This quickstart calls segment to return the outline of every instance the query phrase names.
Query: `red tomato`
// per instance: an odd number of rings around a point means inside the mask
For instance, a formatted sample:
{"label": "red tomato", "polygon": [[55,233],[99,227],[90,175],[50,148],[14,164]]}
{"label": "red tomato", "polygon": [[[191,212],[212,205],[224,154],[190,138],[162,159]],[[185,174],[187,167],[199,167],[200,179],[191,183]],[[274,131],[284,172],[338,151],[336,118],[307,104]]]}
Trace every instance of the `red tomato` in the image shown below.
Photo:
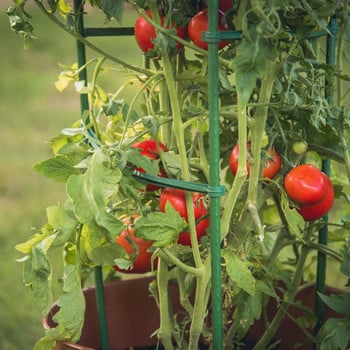
{"label": "red tomato", "polygon": [[232,0],[219,0],[218,3],[218,8],[223,11],[226,12],[227,10],[232,8],[233,4]]}
{"label": "red tomato", "polygon": [[[269,156],[272,158],[267,159],[264,165],[262,176],[264,178],[268,178],[273,179],[280,170],[281,168],[282,160],[280,156],[276,150],[272,147],[269,151]],[[239,148],[237,143],[233,149],[230,155],[229,160],[229,166],[232,173],[236,175],[238,168]],[[250,165],[248,160],[246,164],[248,175],[250,175]],[[250,143],[247,144],[248,152],[250,149]]]}
{"label": "red tomato", "polygon": [[[154,44],[152,40],[156,38],[156,32],[154,27],[149,23],[140,15],[136,20],[134,28],[134,34],[137,44],[141,50],[145,53],[154,48]],[[176,27],[177,35],[181,38],[186,39],[186,29],[182,27]],[[152,19],[151,11],[147,10],[146,13],[148,17]],[[176,46],[178,50],[184,46],[177,42]],[[161,24],[164,25],[164,16],[160,15],[161,20]]]}
{"label": "red tomato", "polygon": [[[203,41],[201,37],[202,32],[208,31],[208,10],[204,9],[193,16],[188,24],[188,28],[187,28],[189,36],[194,44],[203,49],[208,50],[208,43]],[[223,14],[219,13],[218,16],[218,31],[225,31],[226,27],[222,23]],[[221,49],[229,43],[223,40],[218,43],[218,48]]]}
{"label": "red tomato", "polygon": [[[168,201],[180,215],[182,217],[188,222],[188,216],[186,202],[186,198],[185,191],[180,189],[168,188],[164,188],[160,196],[160,210],[165,213],[165,206]],[[197,239],[200,240],[202,236],[206,233],[207,229],[209,226],[209,219],[207,218],[208,212],[204,204],[203,198],[201,194],[199,193],[196,194],[192,193],[192,197],[194,208],[194,216],[197,223],[196,228]],[[189,231],[180,233],[178,240],[179,244],[191,246],[190,237]]]}
{"label": "red tomato", "polygon": [[[143,141],[132,144],[132,147],[136,148],[141,150],[140,154],[146,156],[151,159],[159,159],[159,149],[166,152],[168,150],[164,144],[160,143],[161,142],[156,143],[156,141],[152,139],[151,139]],[[150,192],[159,189],[159,187],[155,185],[149,184],[146,187],[146,191]],[[160,168],[160,172],[157,176],[163,177],[167,177],[167,175],[165,171],[161,166]],[[137,168],[135,169],[139,171],[145,173],[145,170],[142,168]]]}
{"label": "red tomato", "polygon": [[[129,257],[137,253],[137,256],[133,263],[133,268],[128,270],[121,269],[117,266],[113,266],[114,269],[118,271],[130,274],[137,273],[144,273],[148,272],[152,270],[152,253],[147,250],[152,246],[153,242],[144,240],[135,236],[134,234],[134,230],[130,224],[128,227],[124,229],[116,239],[115,242],[124,248]],[[153,268],[156,268],[156,260],[154,260],[154,264]],[[136,250],[134,245],[138,245]]]}
{"label": "red tomato", "polygon": [[323,174],[326,184],[327,188],[327,192],[324,198],[319,202],[315,204],[311,205],[301,205],[298,211],[301,214],[305,221],[311,221],[316,220],[322,217],[329,212],[333,205],[334,201],[334,191],[332,183],[330,179],[324,174]]}
{"label": "red tomato", "polygon": [[324,199],[327,194],[328,189],[328,185],[325,174],[315,166],[308,164],[303,164],[292,169],[286,176],[284,182],[284,186],[286,191],[288,195],[291,199],[299,204],[304,205],[312,205],[317,203]]}

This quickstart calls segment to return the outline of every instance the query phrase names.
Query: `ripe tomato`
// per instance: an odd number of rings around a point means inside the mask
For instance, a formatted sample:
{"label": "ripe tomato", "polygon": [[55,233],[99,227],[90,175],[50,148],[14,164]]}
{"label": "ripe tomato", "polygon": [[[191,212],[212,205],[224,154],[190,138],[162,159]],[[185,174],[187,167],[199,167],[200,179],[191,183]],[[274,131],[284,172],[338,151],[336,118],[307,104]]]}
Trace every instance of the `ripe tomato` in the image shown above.
{"label": "ripe tomato", "polygon": [[[282,160],[280,156],[276,150],[272,147],[269,151],[270,158],[265,161],[264,167],[262,175],[263,178],[268,178],[273,179],[280,170],[281,168]],[[239,148],[237,143],[233,149],[230,155],[229,160],[229,166],[232,173],[236,175],[238,168]],[[250,165],[248,160],[246,164],[248,175],[250,175]],[[250,150],[250,142],[247,145],[248,150]]]}
{"label": "ripe tomato", "polygon": [[[136,42],[140,49],[145,53],[154,48],[154,44],[152,40],[156,38],[156,32],[154,27],[149,23],[140,15],[136,20],[134,28],[134,34]],[[182,27],[176,27],[177,35],[181,38],[186,39],[186,29]],[[152,19],[151,11],[147,10],[146,13],[148,17]],[[177,42],[176,46],[178,50],[184,46]],[[161,24],[164,25],[164,16],[160,15],[161,20]]]}
{"label": "ripe tomato", "polygon": [[[139,149],[141,150],[140,154],[145,156],[151,159],[159,159],[159,149],[166,152],[168,150],[164,144],[160,143],[161,142],[156,143],[156,141],[152,139],[134,143],[131,147]],[[149,184],[146,187],[146,191],[150,192],[159,189],[159,187],[155,185]],[[160,168],[160,172],[157,176],[163,177],[167,177],[167,175],[165,171],[161,166]],[[145,173],[145,170],[142,168],[137,168],[135,169],[139,171]]]}
{"label": "ripe tomato", "polygon": [[[187,28],[189,36],[194,44],[203,49],[208,50],[208,43],[203,41],[202,41],[201,37],[202,33],[208,30],[208,10],[204,9],[193,16],[188,24]],[[219,13],[218,16],[218,31],[225,31],[226,27],[222,23],[223,14]],[[223,40],[218,43],[218,48],[221,49],[229,43]]]}
{"label": "ripe tomato", "polygon": [[[152,246],[153,242],[144,240],[135,236],[134,234],[134,230],[130,224],[120,234],[116,239],[115,242],[124,248],[128,256],[131,258],[132,255],[137,254],[137,256],[133,263],[133,268],[128,270],[121,269],[117,266],[112,266],[115,270],[129,274],[144,273],[148,272],[152,270],[152,253],[147,250]],[[155,258],[153,268],[157,268],[156,267],[157,262]],[[138,247],[135,249],[135,245]]]}
{"label": "ripe tomato", "polygon": [[[165,206],[168,201],[180,215],[182,217],[188,222],[188,216],[186,202],[186,198],[185,191],[183,190],[171,188],[164,188],[160,196],[160,210],[165,213]],[[206,232],[209,225],[209,219],[207,218],[208,212],[204,204],[203,198],[201,194],[199,193],[196,194],[192,193],[192,197],[194,208],[194,216],[197,223],[196,228],[197,239],[200,240],[201,238]],[[179,234],[178,243],[184,245],[191,246],[190,238],[190,234],[187,230],[187,232],[183,232]]]}
{"label": "ripe tomato", "polygon": [[332,183],[330,179],[324,174],[323,174],[326,184],[327,188],[327,192],[325,196],[321,201],[311,205],[301,205],[298,211],[304,219],[306,221],[311,221],[316,220],[322,217],[329,212],[333,205],[334,201],[334,191]]}
{"label": "ripe tomato", "polygon": [[328,189],[328,184],[324,173],[316,167],[310,164],[303,164],[292,169],[286,176],[284,182],[284,186],[286,191],[288,195],[291,199],[299,204],[304,205],[310,205],[315,204],[321,201],[326,196]]}
{"label": "ripe tomato", "polygon": [[233,5],[233,1],[231,0],[219,0],[218,3],[218,8],[223,11],[225,12],[229,9],[231,9]]}

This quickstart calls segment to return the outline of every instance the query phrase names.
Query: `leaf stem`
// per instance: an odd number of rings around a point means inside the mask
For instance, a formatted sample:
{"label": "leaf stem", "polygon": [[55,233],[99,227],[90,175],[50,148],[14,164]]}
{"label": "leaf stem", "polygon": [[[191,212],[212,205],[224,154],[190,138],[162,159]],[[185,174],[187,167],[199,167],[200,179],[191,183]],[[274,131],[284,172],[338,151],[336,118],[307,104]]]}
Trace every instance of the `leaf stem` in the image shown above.
{"label": "leaf stem", "polygon": [[169,277],[167,264],[163,259],[159,259],[158,265],[157,280],[158,292],[159,298],[160,320],[160,325],[158,333],[161,341],[166,350],[172,350],[174,349],[172,341],[172,331],[173,321],[169,314],[171,314],[169,301],[168,290]]}

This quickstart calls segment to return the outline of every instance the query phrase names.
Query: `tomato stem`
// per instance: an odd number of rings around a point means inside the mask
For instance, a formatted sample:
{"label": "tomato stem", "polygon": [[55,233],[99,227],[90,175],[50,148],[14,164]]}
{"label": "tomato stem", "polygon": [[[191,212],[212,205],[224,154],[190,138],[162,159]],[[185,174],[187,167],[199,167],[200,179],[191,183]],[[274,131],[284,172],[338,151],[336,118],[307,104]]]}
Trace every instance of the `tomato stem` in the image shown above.
{"label": "tomato stem", "polygon": [[221,221],[221,240],[223,240],[226,235],[229,231],[231,217],[237,200],[241,191],[243,185],[247,177],[247,170],[246,166],[247,152],[246,148],[247,142],[247,112],[246,110],[247,100],[242,98],[241,94],[237,90],[237,98],[238,120],[238,140],[239,150],[238,169],[232,185],[225,197],[225,201],[223,205],[223,211]]}
{"label": "tomato stem", "polygon": [[[257,209],[257,199],[260,192],[259,187],[259,180],[261,172],[261,165],[262,143],[268,112],[268,108],[266,104],[270,101],[275,78],[277,75],[278,70],[275,62],[267,62],[266,72],[268,72],[262,81],[260,91],[259,100],[262,104],[262,106],[258,105],[251,122],[250,128],[251,132],[251,147],[252,163],[250,168],[250,172],[246,207],[251,213],[254,222],[261,240],[263,240],[264,232]],[[241,153],[241,148],[239,148],[239,153]]]}
{"label": "tomato stem", "polygon": [[163,259],[159,259],[158,265],[157,278],[158,294],[159,298],[160,320],[160,325],[158,335],[162,343],[166,350],[173,350],[172,335],[173,321],[171,317],[170,318],[171,312],[169,302],[168,289],[169,277],[167,264]]}

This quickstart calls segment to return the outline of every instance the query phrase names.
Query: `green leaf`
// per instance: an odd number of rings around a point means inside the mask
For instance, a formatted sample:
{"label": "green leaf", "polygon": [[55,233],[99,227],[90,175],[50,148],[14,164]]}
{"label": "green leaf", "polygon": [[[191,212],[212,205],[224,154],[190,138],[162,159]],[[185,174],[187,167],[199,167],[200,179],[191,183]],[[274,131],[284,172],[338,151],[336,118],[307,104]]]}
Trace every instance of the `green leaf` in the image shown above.
{"label": "green leaf", "polygon": [[228,274],[232,281],[236,283],[238,287],[242,289],[250,295],[254,295],[256,288],[256,282],[249,268],[250,264],[248,261],[244,261],[239,258],[233,251],[229,250],[222,250],[222,255],[225,261],[226,269]]}
{"label": "green leaf", "polygon": [[235,329],[235,333],[239,339],[242,339],[248,331],[250,327],[256,319],[260,319],[261,314],[262,310],[262,293],[257,293],[253,296],[248,294],[243,291],[240,292],[237,305],[233,316],[234,322],[233,328]]}
{"label": "green leaf", "polygon": [[350,248],[349,246],[348,250],[344,250],[343,253],[343,259],[341,263],[340,269],[343,274],[349,278],[350,276]]}
{"label": "green leaf", "polygon": [[136,221],[134,229],[135,231],[135,236],[139,237],[146,240],[156,242],[152,245],[155,247],[165,247],[172,243],[176,241],[180,232],[181,232],[186,228],[187,224],[186,222],[173,207],[169,202],[166,205],[165,213],[159,212],[152,212],[148,215],[142,217]]}
{"label": "green leaf", "polygon": [[33,350],[45,350],[52,349],[55,347],[56,343],[56,341],[52,339],[45,337],[43,337],[34,345]]}
{"label": "green leaf", "polygon": [[346,293],[339,295],[334,295],[328,296],[321,293],[318,293],[323,302],[327,305],[333,310],[340,314],[349,315],[350,317],[350,293]]}
{"label": "green leaf", "polygon": [[162,157],[165,167],[170,174],[176,178],[180,178],[182,173],[180,156],[174,152],[172,151],[168,151],[170,152],[164,152],[162,156]]}
{"label": "green leaf", "polygon": [[123,17],[124,4],[127,0],[98,0],[97,2],[99,7],[102,9],[109,19],[115,18],[121,25]]}
{"label": "green leaf", "polygon": [[73,343],[79,340],[84,321],[85,309],[85,301],[83,293],[81,289],[81,283],[79,270],[79,266],[67,265],[64,271],[63,282],[64,280],[63,292],[57,302],[59,310],[53,317],[53,319],[58,325],[54,328],[47,330],[46,335],[48,338],[60,340],[71,340]]}
{"label": "green leaf", "polygon": [[73,174],[79,175],[81,171],[77,168],[74,168],[75,163],[72,163],[72,159],[66,155],[59,155],[59,156],[39,162],[32,168],[42,175],[52,179],[56,181],[62,182],[66,182],[69,177]]}
{"label": "green leaf", "polygon": [[336,349],[345,350],[350,340],[350,316],[343,318],[331,318],[327,320],[321,328],[317,335],[317,349],[322,350],[334,350]]}
{"label": "green leaf", "polygon": [[68,216],[63,207],[59,206],[49,206],[47,209],[47,216],[49,225],[55,230],[54,238],[52,244],[53,246],[64,245],[73,235],[77,227],[78,222],[69,216]]}
{"label": "green leaf", "polygon": [[128,161],[136,167],[138,168],[142,168],[147,174],[155,176],[159,173],[159,160],[154,160],[149,158],[149,157],[140,154],[140,150],[136,149],[131,149],[126,152]]}
{"label": "green leaf", "polygon": [[276,50],[272,43],[266,39],[261,37],[252,31],[249,35],[249,39],[244,37],[237,49],[237,54],[232,63],[232,67],[236,73],[236,83],[237,91],[241,94],[243,103],[246,104],[248,101],[252,92],[256,85],[257,79],[261,78],[268,74],[266,70],[268,61],[273,61],[276,56]]}
{"label": "green leaf", "polygon": [[92,261],[97,265],[106,265],[113,266],[115,263],[116,257],[118,260],[118,257],[125,256],[125,251],[120,245],[113,243],[107,243],[100,246],[95,247],[92,251],[90,256]]}
{"label": "green leaf", "polygon": [[25,50],[29,48],[34,40],[38,38],[34,33],[34,29],[30,22],[31,18],[28,14],[24,9],[25,1],[16,1],[16,6],[10,7],[7,10],[7,14],[10,24],[12,30],[22,38]]}
{"label": "green leaf", "polygon": [[120,169],[112,166],[110,157],[107,150],[103,148],[99,148],[94,153],[90,161],[87,172],[82,175],[72,175],[67,182],[67,191],[69,196],[73,203],[74,212],[80,222],[87,224],[95,222],[97,225],[102,227],[112,234],[118,234],[123,227],[121,221],[115,217],[107,210],[107,206],[112,197],[118,192],[118,185],[122,176]]}
{"label": "green leaf", "polygon": [[302,238],[303,231],[304,221],[302,217],[297,211],[295,208],[291,208],[287,194],[283,191],[279,191],[281,192],[281,208],[288,224],[289,229],[292,234],[299,238]]}
{"label": "green leaf", "polygon": [[[107,265],[111,266],[114,265],[114,259],[125,256],[125,250],[119,245],[115,243],[115,238],[109,236],[109,233],[105,229],[100,227],[92,223],[88,225],[84,225],[81,231],[80,236],[80,254],[81,258],[86,264],[103,265]],[[119,231],[115,233],[116,237]]]}
{"label": "green leaf", "polygon": [[51,289],[51,283],[49,279],[51,272],[51,265],[49,260],[42,246],[38,246],[33,247],[31,260],[28,260],[26,269],[30,268],[30,276],[27,272],[27,279],[29,275],[32,279],[26,283],[30,282],[33,293],[34,298],[39,306],[42,315],[46,315],[49,311],[52,305],[53,301],[53,297]]}

